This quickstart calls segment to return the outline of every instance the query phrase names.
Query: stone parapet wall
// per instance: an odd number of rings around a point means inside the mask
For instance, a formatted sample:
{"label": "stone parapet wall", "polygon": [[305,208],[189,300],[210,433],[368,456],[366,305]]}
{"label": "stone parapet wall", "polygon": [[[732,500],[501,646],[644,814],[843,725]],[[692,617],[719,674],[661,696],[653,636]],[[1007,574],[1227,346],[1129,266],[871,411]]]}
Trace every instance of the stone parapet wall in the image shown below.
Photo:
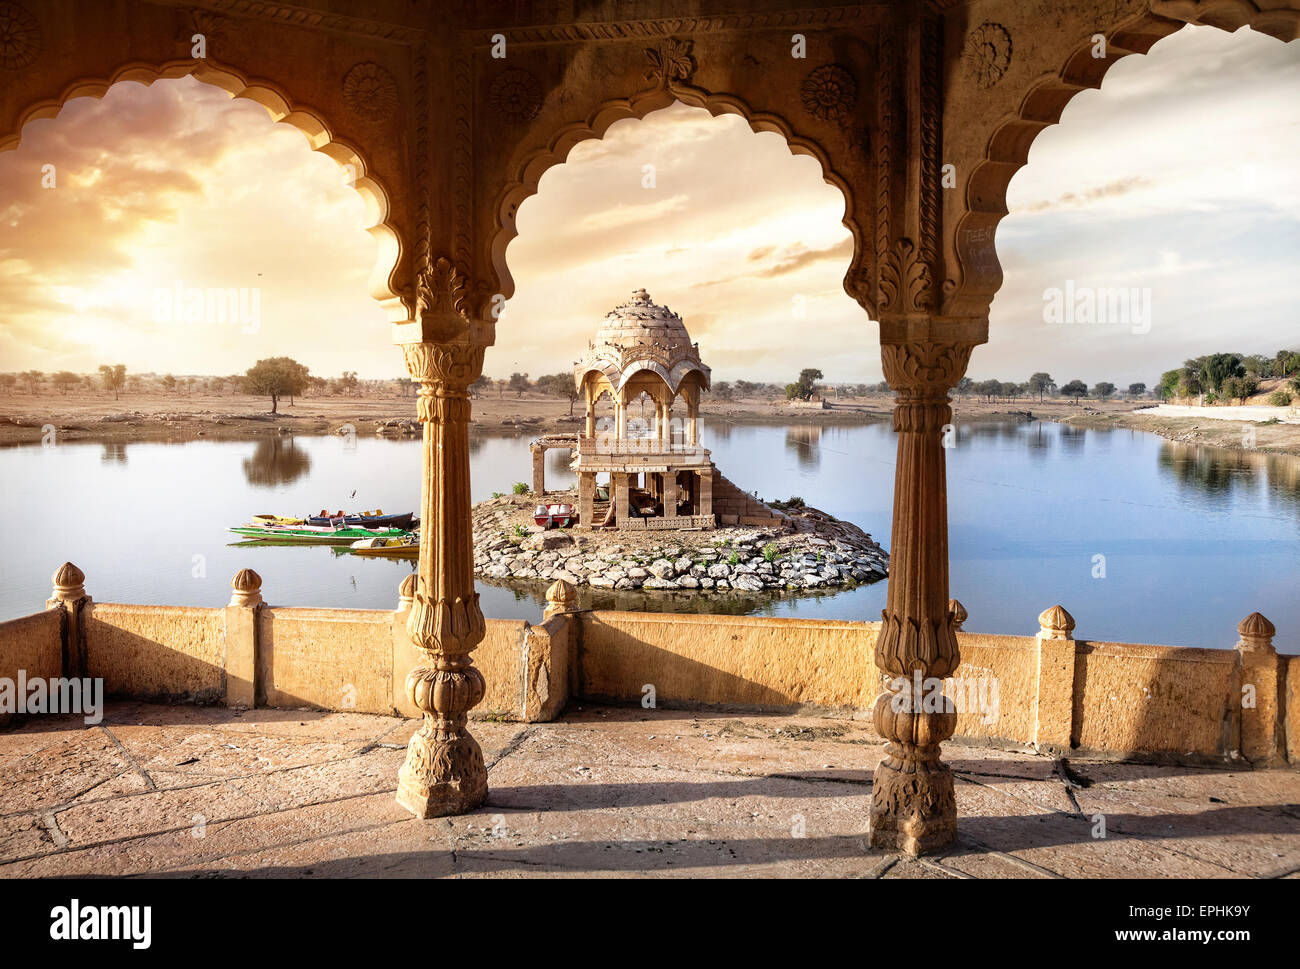
{"label": "stone parapet wall", "polygon": [[[19,671],[25,671],[27,677],[46,679],[60,676],[64,667],[62,622],[64,617],[60,610],[48,610],[43,612],[0,623],[0,677],[16,680]],[[14,713],[0,710],[0,728],[10,725],[18,718]]]}
{"label": "stone parapet wall", "polygon": [[[978,742],[1027,744],[1052,753],[1150,754],[1201,761],[1245,761],[1257,764],[1300,763],[1300,657],[1223,650],[959,632],[962,663],[942,690],[959,705],[955,738]],[[614,702],[640,702],[653,685],[656,705],[670,707],[708,706],[833,713],[868,718],[882,677],[872,660],[879,623],[596,611],[582,613],[576,691],[581,697]],[[1245,686],[1254,686],[1253,706],[1242,701]]]}
{"label": "stone parapet wall", "polygon": [[204,703],[221,701],[225,694],[225,609],[121,604],[90,602],[83,611],[85,675],[103,678],[106,697],[126,696],[144,699],[172,699]]}
{"label": "stone parapet wall", "polygon": [[[956,705],[958,741],[1026,745],[1057,755],[1074,751],[1276,766],[1300,763],[1300,656],[1279,656],[1272,650],[1272,625],[1257,614],[1242,622],[1237,648],[1221,650],[1074,640],[1069,614],[1057,606],[1042,615],[1038,637],[958,632],[962,663],[941,690]],[[702,707],[812,713],[867,719],[884,680],[872,660],[879,623],[740,616],[577,610],[573,587],[556,582],[543,621],[487,620],[485,637],[472,654],[488,688],[477,717],[535,721],[554,719],[571,699],[643,704],[649,709]],[[257,589],[238,591],[230,606],[218,609],[98,603],[86,597],[52,601],[42,613],[0,624],[0,677],[102,676],[106,696],[418,716],[404,686],[407,673],[422,662],[407,633],[410,603],[402,598],[394,611],[288,608],[265,606]]]}

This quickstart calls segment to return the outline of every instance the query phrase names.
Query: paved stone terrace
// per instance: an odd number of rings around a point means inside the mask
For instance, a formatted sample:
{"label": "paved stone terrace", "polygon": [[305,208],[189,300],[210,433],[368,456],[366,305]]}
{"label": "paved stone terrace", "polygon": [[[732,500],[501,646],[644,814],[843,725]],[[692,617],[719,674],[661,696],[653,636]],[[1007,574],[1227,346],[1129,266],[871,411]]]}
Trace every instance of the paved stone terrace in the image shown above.
{"label": "paved stone terrace", "polygon": [[[946,745],[956,775],[962,842],[948,854],[916,861],[868,850],[864,837],[872,772],[884,746],[863,722],[819,718],[590,707],[570,709],[563,722],[533,725],[478,722],[474,727],[490,767],[490,804],[472,816],[420,821],[394,803],[397,771],[416,721],[367,715],[118,703],[108,707],[103,724],[85,727],[77,717],[39,718],[0,736],[0,876],[107,875],[506,877],[547,876],[772,876],[881,878],[1226,877],[1300,877],[1300,773],[1130,765],[1075,759],[1063,770],[1052,759],[1020,751]],[[1106,838],[1092,837],[1096,814],[1105,815]]]}

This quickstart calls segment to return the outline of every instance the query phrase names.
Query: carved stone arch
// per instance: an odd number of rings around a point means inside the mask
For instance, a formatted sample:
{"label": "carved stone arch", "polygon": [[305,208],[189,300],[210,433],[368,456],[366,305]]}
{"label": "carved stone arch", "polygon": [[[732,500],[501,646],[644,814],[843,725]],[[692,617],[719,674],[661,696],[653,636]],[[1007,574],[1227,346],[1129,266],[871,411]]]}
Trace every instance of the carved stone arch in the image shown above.
{"label": "carved stone arch", "polygon": [[756,110],[737,94],[706,91],[683,85],[674,85],[670,90],[661,88],[643,91],[626,98],[613,98],[603,102],[583,120],[563,125],[541,144],[518,145],[508,164],[512,176],[493,203],[490,236],[486,243],[487,264],[499,291],[508,300],[515,288],[507,263],[507,248],[517,235],[516,218],[520,204],[537,192],[541,176],[549,169],[566,161],[569,152],[582,141],[601,138],[617,120],[640,119],[675,102],[706,109],[714,116],[733,114],[743,117],[754,132],[775,132],[783,137],[792,155],[808,155],[818,160],[825,182],[840,190],[846,204],[841,222],[851,232],[854,253],[843,286],[849,295],[866,305],[861,272],[854,270],[871,257],[869,248],[865,248],[864,232],[855,215],[852,180],[835,169],[829,152],[816,139],[798,132],[791,123],[778,114]]}
{"label": "carved stone arch", "polygon": [[57,93],[30,101],[18,111],[12,130],[0,131],[0,153],[19,147],[24,126],[31,121],[56,118],[70,99],[86,97],[102,98],[116,82],[131,81],[149,85],[160,79],[174,79],[188,76],[223,89],[233,97],[251,101],[263,107],[274,122],[288,124],[303,134],[310,148],[334,160],[343,170],[352,172],[351,186],[365,203],[367,233],[377,242],[377,257],[368,282],[370,295],[381,303],[390,322],[400,322],[409,318],[409,309],[399,290],[399,269],[410,247],[403,242],[403,233],[394,218],[390,192],[355,144],[335,134],[318,111],[296,104],[284,89],[270,80],[249,78],[233,67],[190,59],[151,63],[131,61],[102,76],[78,77],[62,86]]}
{"label": "carved stone arch", "polygon": [[[1014,175],[1027,163],[1031,145],[1044,129],[1058,123],[1067,104],[1082,90],[1099,88],[1108,70],[1125,56],[1148,53],[1156,43],[1192,23],[1234,31],[1245,25],[1286,42],[1300,37],[1300,1],[1285,0],[1286,5],[1265,10],[1248,0],[1154,0],[1149,8],[1103,27],[1083,28],[1056,51],[1059,67],[1039,74],[1020,86],[1020,95],[1011,110],[993,120],[979,156],[974,161],[961,198],[961,208],[949,222],[955,227],[948,240],[948,250],[962,277],[942,305],[945,315],[968,316],[986,314],[1003,278],[994,243],[995,229],[1007,212],[1006,191]],[[1105,36],[1107,57],[1094,57],[1095,35]]]}

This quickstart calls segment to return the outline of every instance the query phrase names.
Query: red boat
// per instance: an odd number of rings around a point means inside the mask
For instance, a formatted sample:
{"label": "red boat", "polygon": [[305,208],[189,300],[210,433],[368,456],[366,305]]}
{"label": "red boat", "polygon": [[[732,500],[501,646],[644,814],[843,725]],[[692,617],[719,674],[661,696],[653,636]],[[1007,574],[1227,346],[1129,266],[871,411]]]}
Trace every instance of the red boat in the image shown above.
{"label": "red boat", "polygon": [[538,504],[535,509],[534,518],[536,524],[544,528],[561,527],[570,527],[577,521],[576,511],[571,504],[561,503],[548,505]]}

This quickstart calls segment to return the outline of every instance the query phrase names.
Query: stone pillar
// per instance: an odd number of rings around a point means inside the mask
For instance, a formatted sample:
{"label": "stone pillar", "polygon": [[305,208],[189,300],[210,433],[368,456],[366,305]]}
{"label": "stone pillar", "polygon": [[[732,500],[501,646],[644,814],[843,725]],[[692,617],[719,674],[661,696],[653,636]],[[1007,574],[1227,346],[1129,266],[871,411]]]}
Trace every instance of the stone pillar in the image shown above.
{"label": "stone pillar", "polygon": [[[421,665],[411,670],[404,683],[407,696],[424,715],[423,726],[410,739],[405,765],[400,769],[397,802],[421,818],[465,813],[483,804],[487,794],[487,775],[480,747],[467,728],[467,714],[485,695],[485,682],[469,655],[485,636],[485,624],[474,587],[469,461],[470,386],[481,374],[485,345],[465,338],[465,317],[450,308],[447,296],[434,319],[424,318],[421,334],[447,332],[458,338],[442,342],[423,341],[402,344],[410,377],[419,383],[418,416],[424,427],[421,519],[423,526],[416,587],[406,630],[421,653]],[[456,273],[442,281],[455,296],[459,291]]]}
{"label": "stone pillar", "polygon": [[712,468],[698,472],[698,516],[713,516],[712,494],[713,480]]}
{"label": "stone pillar", "polygon": [[596,422],[595,401],[588,397],[586,404],[586,412],[585,437],[594,439],[596,431]]}
{"label": "stone pillar", "polygon": [[65,613],[61,669],[64,677],[83,677],[89,675],[84,632],[84,617],[93,600],[85,593],[85,573],[71,562],[66,562],[52,575],[52,595],[46,602],[46,609],[62,609]]}
{"label": "stone pillar", "polygon": [[621,399],[615,399],[615,440],[620,442],[626,439],[626,406]]}
{"label": "stone pillar", "polygon": [[698,427],[699,415],[698,401],[692,401],[689,407],[688,412],[689,421],[688,426],[688,442],[690,446],[695,447],[699,446],[699,431]]}
{"label": "stone pillar", "polygon": [[662,499],[665,517],[672,517],[677,515],[677,502],[679,494],[679,489],[676,470],[662,473]]}
{"label": "stone pillar", "polygon": [[578,476],[578,490],[579,494],[578,513],[580,526],[588,528],[594,526],[594,506],[596,486],[595,474],[591,472],[580,472]]}
{"label": "stone pillar", "polygon": [[1059,603],[1039,615],[1040,631],[1037,637],[1037,671],[1035,695],[1035,747],[1054,756],[1068,751],[1071,746],[1073,729],[1074,677],[1077,650],[1073,635],[1075,620]]}
{"label": "stone pillar", "polygon": [[935,851],[951,843],[956,837],[956,809],[952,771],[940,760],[940,744],[955,732],[956,708],[946,697],[943,711],[927,711],[922,704],[929,680],[947,678],[957,669],[960,657],[949,606],[945,460],[941,429],[952,420],[947,394],[965,372],[972,344],[911,341],[881,343],[885,379],[897,391],[893,425],[898,436],[891,549],[887,601],[875,647],[875,664],[885,675],[887,690],[876,699],[873,722],[887,743],[887,755],[874,774],[868,836],[872,847],[915,855]]}
{"label": "stone pillar", "polygon": [[225,640],[226,706],[250,709],[256,707],[256,678],[259,611],[264,601],[261,593],[262,579],[253,569],[241,569],[231,580],[232,596],[226,609],[225,624]]}
{"label": "stone pillar", "polygon": [[1238,691],[1241,717],[1241,755],[1255,767],[1278,766],[1284,764],[1283,747],[1284,730],[1283,704],[1279,687],[1284,678],[1280,675],[1278,657],[1273,642],[1276,630],[1273,624],[1256,611],[1245,618],[1238,626],[1239,639],[1235,646],[1240,663],[1241,687]]}
{"label": "stone pillar", "polygon": [[630,517],[629,497],[630,475],[626,473],[614,472],[611,475],[611,499],[615,504],[615,521],[620,524]]}
{"label": "stone pillar", "polygon": [[545,492],[544,480],[545,470],[545,449],[539,445],[532,445],[531,449],[532,455],[532,492],[538,496],[544,496]]}

